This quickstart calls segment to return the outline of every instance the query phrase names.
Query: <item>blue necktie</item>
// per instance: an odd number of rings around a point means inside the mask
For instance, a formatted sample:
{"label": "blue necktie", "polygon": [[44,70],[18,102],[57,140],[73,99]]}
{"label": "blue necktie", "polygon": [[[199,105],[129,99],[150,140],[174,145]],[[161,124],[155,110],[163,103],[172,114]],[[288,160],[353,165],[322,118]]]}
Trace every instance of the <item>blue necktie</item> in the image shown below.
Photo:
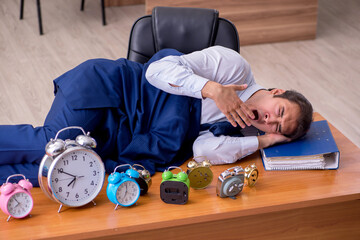
{"label": "blue necktie", "polygon": [[221,121],[223,122],[218,122],[211,124],[208,123],[200,125],[200,131],[208,130],[213,133],[214,136],[218,136],[217,137],[222,135],[236,137],[241,137],[245,136],[241,133],[242,128],[238,125],[235,127],[232,126],[230,122],[226,121]]}

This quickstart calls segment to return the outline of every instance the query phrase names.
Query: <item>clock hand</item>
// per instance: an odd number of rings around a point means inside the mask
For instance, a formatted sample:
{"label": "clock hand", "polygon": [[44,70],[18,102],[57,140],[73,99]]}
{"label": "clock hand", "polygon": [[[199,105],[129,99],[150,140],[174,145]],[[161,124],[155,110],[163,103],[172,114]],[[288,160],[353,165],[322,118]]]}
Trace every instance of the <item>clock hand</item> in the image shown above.
{"label": "clock hand", "polygon": [[13,199],[19,204],[20,204],[15,197]]}
{"label": "clock hand", "polygon": [[72,187],[73,189],[76,181],[76,177],[75,180],[73,183]]}
{"label": "clock hand", "polygon": [[20,202],[16,200],[16,198],[13,199],[17,202],[16,206],[13,207],[16,208],[22,204]]}
{"label": "clock hand", "polygon": [[66,172],[62,170],[61,169],[60,173],[63,173],[73,177],[77,177],[76,176]]}
{"label": "clock hand", "polygon": [[75,176],[77,177],[73,177],[75,178],[70,182],[68,186],[71,185],[72,181],[73,183],[72,189],[73,188],[74,188],[75,183],[78,178],[85,177],[83,176]]}
{"label": "clock hand", "polygon": [[[75,183],[76,178],[75,176],[72,180],[73,181],[69,181],[71,182],[67,185],[68,187],[73,183]],[[74,185],[73,186],[74,188]]]}
{"label": "clock hand", "polygon": [[73,179],[73,177],[69,178],[71,177],[67,178],[57,180],[59,181],[63,181],[66,180]]}
{"label": "clock hand", "polygon": [[126,187],[124,197],[127,195],[128,190],[128,186],[126,185],[124,186]]}

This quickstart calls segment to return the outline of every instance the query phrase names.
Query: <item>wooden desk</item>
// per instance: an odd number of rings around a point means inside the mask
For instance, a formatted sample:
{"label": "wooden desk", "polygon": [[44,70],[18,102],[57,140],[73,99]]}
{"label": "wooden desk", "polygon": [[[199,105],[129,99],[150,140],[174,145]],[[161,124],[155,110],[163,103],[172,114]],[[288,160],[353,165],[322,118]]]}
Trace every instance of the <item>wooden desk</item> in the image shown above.
{"label": "wooden desk", "polygon": [[[360,239],[360,162],[358,158],[360,150],[331,125],[332,131],[341,154],[340,166],[339,170],[295,171],[265,171],[258,152],[240,161],[236,165],[246,166],[255,162],[260,172],[258,184],[252,189],[245,187],[243,192],[234,200],[229,198],[223,199],[216,196],[215,189],[217,178],[221,172],[233,165],[213,166],[214,180],[209,188],[202,190],[190,190],[189,202],[185,205],[172,205],[163,203],[159,198],[160,173],[155,174],[153,178],[153,184],[146,196],[140,197],[136,207],[114,209],[115,205],[108,200],[105,193],[105,185],[100,195],[96,199],[96,207],[91,204],[80,208],[63,208],[61,213],[57,213],[58,205],[50,200],[37,188],[32,190],[35,203],[31,217],[23,219],[11,219],[6,223],[6,214],[0,213],[0,239],[41,239],[45,238],[74,239],[158,239],[163,238],[174,239],[286,239],[292,238],[299,239],[313,238],[320,239]],[[315,113],[315,120],[322,120],[321,116]]]}

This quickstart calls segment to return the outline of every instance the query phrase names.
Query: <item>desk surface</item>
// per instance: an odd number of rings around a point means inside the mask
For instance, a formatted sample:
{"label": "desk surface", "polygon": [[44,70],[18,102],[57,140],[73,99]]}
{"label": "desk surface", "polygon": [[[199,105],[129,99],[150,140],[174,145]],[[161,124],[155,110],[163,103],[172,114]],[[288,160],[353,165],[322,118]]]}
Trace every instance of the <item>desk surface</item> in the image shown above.
{"label": "desk surface", "polygon": [[[46,197],[39,188],[32,189],[32,193],[35,204],[30,217],[23,219],[16,219],[12,218],[6,223],[7,216],[0,212],[0,233],[1,239],[33,239],[71,236],[71,239],[80,238],[100,238],[109,237],[115,234],[129,234],[147,230],[154,230],[213,221],[225,220],[249,215],[269,213],[298,208],[311,207],[360,199],[360,162],[358,158],[360,150],[335,128],[331,124],[330,127],[340,151],[340,166],[338,170],[281,171],[264,171],[259,152],[240,160],[236,164],[216,166],[211,166],[215,177],[212,183],[208,188],[201,190],[190,189],[188,204],[182,205],[176,205],[166,204],[160,200],[160,189],[161,173],[156,173],[153,177],[153,183],[147,195],[140,197],[136,206],[127,208],[121,207],[114,211],[115,205],[108,200],[105,192],[106,184],[99,195],[95,200],[97,205],[90,204],[79,208],[69,208],[63,207],[60,213],[56,212],[60,206]],[[238,165],[244,167],[255,162],[259,169],[259,179],[255,187],[251,189],[246,186],[236,200],[228,198],[220,198],[216,196],[216,186],[217,178],[221,172],[230,167]],[[315,114],[315,121],[323,119],[319,114]],[[185,164],[182,170],[186,170]]]}

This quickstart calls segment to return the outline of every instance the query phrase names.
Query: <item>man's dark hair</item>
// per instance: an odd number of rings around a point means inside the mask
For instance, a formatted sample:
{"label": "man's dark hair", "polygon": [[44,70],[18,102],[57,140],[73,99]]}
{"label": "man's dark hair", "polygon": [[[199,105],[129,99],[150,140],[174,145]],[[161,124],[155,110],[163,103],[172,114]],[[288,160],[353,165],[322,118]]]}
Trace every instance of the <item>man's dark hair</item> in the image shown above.
{"label": "man's dark hair", "polygon": [[306,133],[309,129],[311,125],[311,123],[313,119],[313,109],[311,103],[300,93],[294,90],[288,90],[283,93],[278,95],[274,95],[274,97],[277,97],[286,99],[293,103],[297,104],[299,106],[300,110],[300,115],[298,119],[297,120],[298,126],[293,133],[285,135],[284,133],[284,137],[285,136],[292,139],[297,139],[305,135]]}

